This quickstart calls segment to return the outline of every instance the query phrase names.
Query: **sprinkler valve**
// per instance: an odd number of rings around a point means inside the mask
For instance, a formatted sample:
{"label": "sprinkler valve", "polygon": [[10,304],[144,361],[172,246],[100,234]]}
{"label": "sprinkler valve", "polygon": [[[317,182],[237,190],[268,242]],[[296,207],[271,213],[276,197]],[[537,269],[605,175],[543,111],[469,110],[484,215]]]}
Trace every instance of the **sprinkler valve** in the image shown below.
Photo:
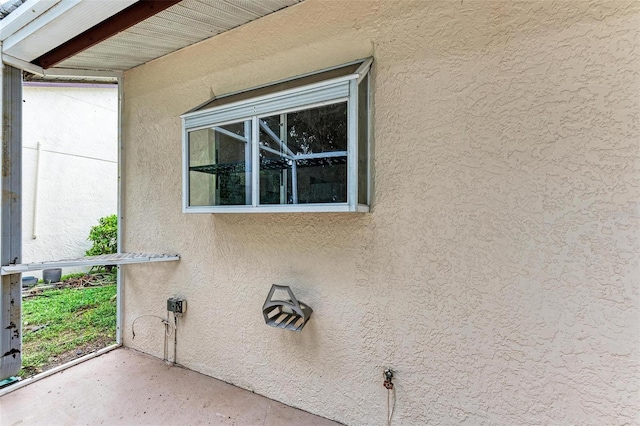
{"label": "sprinkler valve", "polygon": [[391,369],[387,368],[386,370],[385,368],[383,375],[385,379],[383,384],[385,388],[389,389],[393,389],[394,385],[392,382],[394,375],[393,371]]}

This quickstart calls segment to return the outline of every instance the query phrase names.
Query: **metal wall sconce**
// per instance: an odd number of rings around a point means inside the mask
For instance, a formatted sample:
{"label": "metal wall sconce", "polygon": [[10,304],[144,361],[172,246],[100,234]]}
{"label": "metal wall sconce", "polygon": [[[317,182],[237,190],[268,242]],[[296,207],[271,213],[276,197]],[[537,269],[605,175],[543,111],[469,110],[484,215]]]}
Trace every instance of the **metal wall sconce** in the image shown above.
{"label": "metal wall sconce", "polygon": [[[273,284],[265,302],[263,306],[263,314],[266,324],[274,327],[297,331],[301,331],[308,321],[313,311],[311,307],[297,300],[289,286],[282,286]],[[273,297],[276,290],[281,290],[288,293],[290,299],[284,300],[274,300]]]}

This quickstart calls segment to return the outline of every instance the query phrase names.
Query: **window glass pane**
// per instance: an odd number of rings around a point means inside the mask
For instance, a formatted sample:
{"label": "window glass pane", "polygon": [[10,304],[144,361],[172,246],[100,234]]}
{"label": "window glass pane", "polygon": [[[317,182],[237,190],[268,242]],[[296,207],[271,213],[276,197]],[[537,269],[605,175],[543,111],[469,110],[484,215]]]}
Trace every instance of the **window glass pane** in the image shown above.
{"label": "window glass pane", "polygon": [[368,169],[369,165],[368,156],[369,122],[368,89],[369,78],[368,74],[360,83],[358,87],[358,203],[363,204],[368,204]]}
{"label": "window glass pane", "polygon": [[336,203],[346,203],[347,196],[347,103],[343,102],[336,104],[266,117],[260,118],[260,204]]}
{"label": "window glass pane", "polygon": [[280,122],[287,119],[285,114],[259,118],[260,166],[260,204],[284,204],[291,203],[291,188],[292,152],[286,145],[287,137],[284,133],[284,127]]}
{"label": "window glass pane", "polygon": [[189,206],[198,206],[246,205],[251,203],[251,149],[250,145],[251,121],[246,121],[189,132]]}
{"label": "window glass pane", "polygon": [[347,102],[341,103],[299,111],[287,114],[287,131],[290,145],[296,154],[302,154],[341,151],[347,151]]}

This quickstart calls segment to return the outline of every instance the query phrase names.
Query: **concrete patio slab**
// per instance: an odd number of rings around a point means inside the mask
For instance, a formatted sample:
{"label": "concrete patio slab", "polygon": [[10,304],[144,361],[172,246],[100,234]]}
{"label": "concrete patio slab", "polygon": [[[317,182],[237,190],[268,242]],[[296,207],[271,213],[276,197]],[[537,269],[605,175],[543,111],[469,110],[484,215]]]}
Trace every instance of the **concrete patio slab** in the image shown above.
{"label": "concrete patio slab", "polygon": [[13,425],[170,425],[293,425],[326,426],[339,424],[294,408],[195,372],[166,364],[162,361],[131,350],[121,348],[107,353],[40,380],[0,397],[0,424],[4,426]]}

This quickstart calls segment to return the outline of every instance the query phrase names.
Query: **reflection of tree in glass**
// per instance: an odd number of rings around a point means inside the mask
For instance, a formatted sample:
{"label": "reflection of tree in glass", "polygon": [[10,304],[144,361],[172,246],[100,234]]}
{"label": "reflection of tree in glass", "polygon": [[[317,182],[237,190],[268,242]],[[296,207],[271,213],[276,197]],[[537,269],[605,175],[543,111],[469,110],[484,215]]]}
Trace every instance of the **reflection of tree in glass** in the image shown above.
{"label": "reflection of tree in glass", "polygon": [[[260,118],[261,122],[267,125],[268,129],[269,128],[279,139],[281,135],[280,130],[280,115],[271,116]],[[268,146],[270,148],[283,152],[282,147],[275,141],[261,128],[259,132],[259,139],[260,145]],[[270,157],[274,155],[271,153],[265,152],[261,150],[260,153],[260,157]]]}
{"label": "reflection of tree in glass", "polygon": [[288,136],[288,146],[297,154],[305,154],[336,151],[347,151],[347,113],[346,102],[322,107],[310,109],[287,114]]}
{"label": "reflection of tree in glass", "polygon": [[265,117],[261,119],[262,121],[266,123],[269,128],[277,135],[281,134],[279,129],[280,123],[280,115],[275,115],[273,116]]}
{"label": "reflection of tree in glass", "polygon": [[[260,204],[299,203],[317,203],[346,202],[346,156],[326,158],[296,159],[288,158],[289,149],[294,155],[347,151],[347,102],[336,104],[299,111],[286,114],[286,139],[282,142],[286,147],[274,140],[273,136],[281,138],[283,124],[280,114],[261,118],[261,124],[267,126],[270,132],[261,127],[259,132],[260,144],[275,151],[260,150]],[[294,202],[293,188],[297,189],[297,198]]]}

